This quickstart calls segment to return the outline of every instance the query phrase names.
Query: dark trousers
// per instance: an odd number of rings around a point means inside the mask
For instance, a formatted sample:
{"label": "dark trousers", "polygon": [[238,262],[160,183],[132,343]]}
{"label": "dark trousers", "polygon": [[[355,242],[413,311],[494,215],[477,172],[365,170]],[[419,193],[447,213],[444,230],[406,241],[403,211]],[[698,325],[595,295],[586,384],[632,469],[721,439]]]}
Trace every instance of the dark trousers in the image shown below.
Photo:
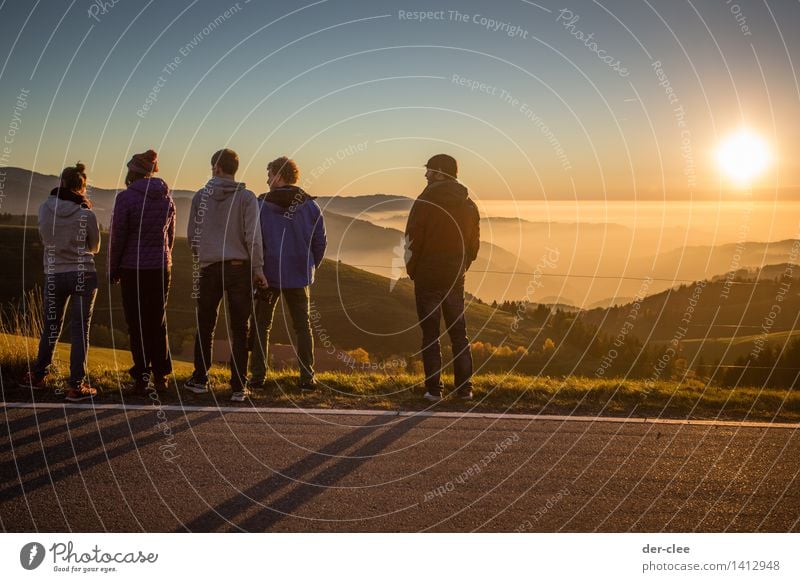
{"label": "dark trousers", "polygon": [[440,343],[440,320],[443,315],[452,346],[455,389],[471,389],[472,385],[471,379],[473,368],[470,344],[466,331],[464,292],[464,283],[463,278],[450,289],[440,289],[426,288],[415,285],[416,306],[422,332],[422,354],[426,388],[436,391],[442,390],[441,378],[442,362]]}
{"label": "dark trousers", "polygon": [[310,383],[314,378],[314,352],[312,331],[310,321],[310,296],[308,287],[279,289],[269,288],[259,291],[254,304],[251,327],[252,341],[251,369],[252,381],[263,382],[267,369],[270,332],[273,324],[275,309],[282,295],[290,314],[296,337],[296,350],[300,372],[300,383]]}
{"label": "dark trousers", "polygon": [[168,268],[163,269],[120,269],[120,277],[123,305],[130,341],[130,349],[133,360],[133,366],[129,371],[134,380],[140,380],[151,373],[160,380],[172,373],[172,363],[168,343],[166,321],[166,306],[171,278],[171,274]]}
{"label": "dark trousers", "polygon": [[231,351],[230,365],[231,373],[230,385],[234,391],[242,390],[246,382],[248,355],[247,337],[248,333],[248,320],[251,312],[252,298],[252,279],[250,263],[243,261],[226,261],[212,264],[201,269],[197,305],[197,331],[194,353],[194,380],[206,382],[208,378],[208,371],[212,363],[212,346],[220,302],[225,295],[227,299],[227,328]]}
{"label": "dark trousers", "polygon": [[44,320],[36,361],[32,367],[32,372],[41,377],[46,375],[48,366],[52,363],[53,353],[61,333],[67,302],[71,302],[70,341],[71,341],[69,386],[79,386],[86,376],[86,362],[89,344],[89,334],[91,318],[98,287],[98,281],[96,272],[76,271],[63,273],[45,274],[43,297]]}

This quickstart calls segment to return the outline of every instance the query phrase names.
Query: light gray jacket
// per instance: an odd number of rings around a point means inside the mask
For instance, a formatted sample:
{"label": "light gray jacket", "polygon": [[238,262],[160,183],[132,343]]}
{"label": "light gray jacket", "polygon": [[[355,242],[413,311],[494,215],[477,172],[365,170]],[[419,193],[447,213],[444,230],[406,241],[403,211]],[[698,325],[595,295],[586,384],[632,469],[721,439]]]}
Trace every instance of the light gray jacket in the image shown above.
{"label": "light gray jacket", "polygon": [[97,217],[93,211],[74,202],[57,198],[52,194],[39,208],[38,217],[39,233],[44,246],[43,261],[45,274],[80,271],[95,272],[94,255],[100,250],[100,238]]}
{"label": "light gray jacket", "polygon": [[224,178],[214,177],[193,196],[187,231],[187,237],[193,253],[201,268],[220,261],[237,260],[250,261],[253,273],[260,273],[263,266],[263,255],[262,240],[259,222],[259,209],[256,197],[252,191],[246,189],[245,184]]}

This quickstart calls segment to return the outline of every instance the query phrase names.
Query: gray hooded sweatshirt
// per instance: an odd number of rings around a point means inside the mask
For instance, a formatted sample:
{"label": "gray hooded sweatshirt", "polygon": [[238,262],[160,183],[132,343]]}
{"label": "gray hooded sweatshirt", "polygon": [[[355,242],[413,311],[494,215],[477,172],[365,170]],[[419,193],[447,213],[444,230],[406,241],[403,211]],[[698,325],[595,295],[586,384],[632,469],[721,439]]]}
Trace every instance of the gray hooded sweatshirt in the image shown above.
{"label": "gray hooded sweatshirt", "polygon": [[253,273],[260,273],[263,266],[263,255],[262,240],[259,223],[259,209],[257,200],[253,192],[246,189],[245,184],[220,177],[213,177],[204,188],[198,191],[192,200],[187,232],[187,236],[192,252],[202,268],[221,261],[236,260],[250,261]]}
{"label": "gray hooded sweatshirt", "polygon": [[43,259],[45,274],[81,271],[95,272],[94,255],[99,251],[100,245],[99,227],[95,213],[90,209],[68,200],[60,199],[52,194],[39,208],[38,217],[39,231],[44,247]]}

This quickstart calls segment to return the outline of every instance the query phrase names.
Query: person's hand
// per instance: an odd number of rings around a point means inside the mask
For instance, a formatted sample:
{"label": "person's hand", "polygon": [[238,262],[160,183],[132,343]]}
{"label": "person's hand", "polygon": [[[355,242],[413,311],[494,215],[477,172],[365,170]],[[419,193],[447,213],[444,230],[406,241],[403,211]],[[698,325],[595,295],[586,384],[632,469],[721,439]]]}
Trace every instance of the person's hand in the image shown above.
{"label": "person's hand", "polygon": [[269,286],[266,278],[262,272],[258,272],[253,274],[253,283],[256,288],[265,289]]}
{"label": "person's hand", "polygon": [[112,285],[120,283],[121,279],[120,275],[115,271],[113,271],[109,273],[109,280]]}

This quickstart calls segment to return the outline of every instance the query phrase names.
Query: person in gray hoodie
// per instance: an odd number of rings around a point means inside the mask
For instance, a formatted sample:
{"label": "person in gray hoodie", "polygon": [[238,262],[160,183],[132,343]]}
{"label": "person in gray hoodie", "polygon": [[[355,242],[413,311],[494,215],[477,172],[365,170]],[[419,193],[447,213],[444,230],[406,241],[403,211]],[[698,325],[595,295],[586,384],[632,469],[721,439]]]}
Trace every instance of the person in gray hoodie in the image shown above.
{"label": "person in gray hoodie", "polygon": [[98,392],[87,383],[86,372],[90,322],[98,286],[94,257],[100,247],[99,225],[91,203],[86,196],[86,180],[85,165],[78,163],[73,167],[65,168],[61,175],[60,187],[53,190],[38,212],[39,233],[44,247],[43,257],[45,276],[43,295],[43,308],[44,322],[36,360],[22,383],[33,389],[42,389],[61,331],[67,302],[71,303],[71,335],[70,372],[66,400],[74,402],[94,398]]}
{"label": "person in gray hoodie", "polygon": [[232,150],[224,149],[213,154],[211,161],[213,178],[193,196],[188,225],[187,236],[193,256],[193,297],[197,299],[197,319],[198,325],[194,353],[194,372],[184,387],[197,394],[208,392],[208,370],[212,363],[212,346],[219,306],[223,296],[227,296],[228,334],[231,347],[231,401],[244,401],[247,396],[246,381],[248,358],[248,322],[251,309],[254,287],[267,287],[263,271],[263,252],[257,199],[244,183],[236,182],[235,175],[239,165],[238,155]]}

